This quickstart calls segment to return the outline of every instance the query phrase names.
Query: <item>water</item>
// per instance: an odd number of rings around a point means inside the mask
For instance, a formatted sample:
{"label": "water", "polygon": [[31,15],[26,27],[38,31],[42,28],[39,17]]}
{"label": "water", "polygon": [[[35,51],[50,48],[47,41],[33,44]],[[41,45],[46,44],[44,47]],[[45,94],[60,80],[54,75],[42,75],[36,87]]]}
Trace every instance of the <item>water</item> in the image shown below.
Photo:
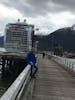
{"label": "water", "polygon": [[11,78],[1,78],[1,74],[0,76],[0,98],[2,96],[12,83],[14,80]]}
{"label": "water", "polygon": [[[9,87],[17,77],[15,73],[15,75],[12,74],[11,76],[8,72],[7,74],[9,75],[7,77],[9,78],[4,77],[6,78],[2,78],[1,76],[1,72],[0,74],[0,97],[4,94]],[[0,48],[0,53],[1,55],[4,51],[5,52],[7,51],[3,48]],[[0,68],[1,70],[1,65]],[[1,56],[0,55],[0,57],[1,57]]]}
{"label": "water", "polygon": [[[12,83],[14,80],[13,78],[2,78],[1,76],[1,72],[0,75],[0,98],[5,92]],[[6,51],[5,48],[0,48],[0,54],[1,54]],[[0,68],[1,70],[1,65]]]}

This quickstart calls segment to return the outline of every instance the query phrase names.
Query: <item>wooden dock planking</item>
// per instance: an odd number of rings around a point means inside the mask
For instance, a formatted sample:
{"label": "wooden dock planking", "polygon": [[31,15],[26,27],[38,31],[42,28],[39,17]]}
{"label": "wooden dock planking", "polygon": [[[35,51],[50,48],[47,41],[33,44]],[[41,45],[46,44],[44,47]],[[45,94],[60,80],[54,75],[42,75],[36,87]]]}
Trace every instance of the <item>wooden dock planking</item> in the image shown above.
{"label": "wooden dock planking", "polygon": [[32,100],[75,100],[75,77],[74,77],[65,70],[60,66],[56,63],[52,61],[47,59],[48,58],[42,59],[41,55],[40,57],[39,55],[39,69],[37,77],[35,80],[35,85],[34,89],[33,96]]}

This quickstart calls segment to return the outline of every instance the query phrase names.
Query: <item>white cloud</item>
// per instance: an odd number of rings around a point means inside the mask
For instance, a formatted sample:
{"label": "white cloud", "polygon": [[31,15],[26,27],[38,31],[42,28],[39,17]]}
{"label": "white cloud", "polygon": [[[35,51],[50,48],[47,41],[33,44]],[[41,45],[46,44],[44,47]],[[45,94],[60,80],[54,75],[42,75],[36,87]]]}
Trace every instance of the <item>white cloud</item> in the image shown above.
{"label": "white cloud", "polygon": [[75,15],[69,12],[60,12],[62,13],[54,14],[50,16],[53,23],[58,26],[64,26],[62,27],[67,26],[69,26],[67,25],[71,23],[68,23],[71,21],[69,20],[74,20],[75,19]]}
{"label": "white cloud", "polygon": [[19,17],[22,18],[23,16],[22,15],[18,10],[4,6],[5,5],[0,4],[0,18],[8,18],[15,19]]}
{"label": "white cloud", "polygon": [[57,29],[65,27],[72,26],[74,23],[75,19],[75,15],[73,13],[69,12],[60,12],[62,13],[58,12],[60,13],[49,13],[48,15],[44,16],[39,16],[38,18],[32,19],[33,18],[29,19],[33,22],[30,22],[36,25],[36,28],[37,26],[40,30],[36,33],[41,33],[41,32],[45,34],[48,34],[56,30]]}

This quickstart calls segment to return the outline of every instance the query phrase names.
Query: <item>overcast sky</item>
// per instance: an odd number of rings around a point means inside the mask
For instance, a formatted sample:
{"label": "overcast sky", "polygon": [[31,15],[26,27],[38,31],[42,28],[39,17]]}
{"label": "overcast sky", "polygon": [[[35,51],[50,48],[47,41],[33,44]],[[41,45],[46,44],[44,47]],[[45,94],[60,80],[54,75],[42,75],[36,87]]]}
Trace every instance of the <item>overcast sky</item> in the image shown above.
{"label": "overcast sky", "polygon": [[39,30],[38,32],[42,34],[48,34],[60,28],[71,26],[74,24],[75,24],[75,0],[0,0],[0,33],[4,34],[4,29],[6,24],[12,22],[16,22],[18,18],[20,18],[22,22],[25,19],[27,19],[27,22],[33,24],[40,29]]}

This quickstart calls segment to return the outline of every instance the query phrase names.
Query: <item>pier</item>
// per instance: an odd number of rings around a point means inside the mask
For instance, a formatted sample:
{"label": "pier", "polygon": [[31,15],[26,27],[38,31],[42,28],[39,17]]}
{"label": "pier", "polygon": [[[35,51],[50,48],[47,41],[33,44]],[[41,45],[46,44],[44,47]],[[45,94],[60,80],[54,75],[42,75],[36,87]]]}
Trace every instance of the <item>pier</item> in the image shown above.
{"label": "pier", "polygon": [[[37,73],[36,78],[32,79],[31,79],[29,75],[30,75],[30,66],[28,65],[19,76],[9,88],[6,92],[1,98],[1,100],[5,100],[6,97],[7,99],[8,100],[15,100],[16,97],[16,100],[75,100],[75,77],[74,73],[75,73],[73,69],[74,67],[74,60],[72,64],[71,63],[72,61],[70,60],[69,62],[63,58],[62,59],[64,59],[62,62],[61,58],[62,57],[55,57],[57,56],[52,57],[46,56],[47,57],[43,59],[41,55],[39,53],[38,57],[39,61],[38,59],[38,67],[39,69]],[[70,65],[69,63],[70,61]],[[10,92],[11,91],[13,92]]]}

